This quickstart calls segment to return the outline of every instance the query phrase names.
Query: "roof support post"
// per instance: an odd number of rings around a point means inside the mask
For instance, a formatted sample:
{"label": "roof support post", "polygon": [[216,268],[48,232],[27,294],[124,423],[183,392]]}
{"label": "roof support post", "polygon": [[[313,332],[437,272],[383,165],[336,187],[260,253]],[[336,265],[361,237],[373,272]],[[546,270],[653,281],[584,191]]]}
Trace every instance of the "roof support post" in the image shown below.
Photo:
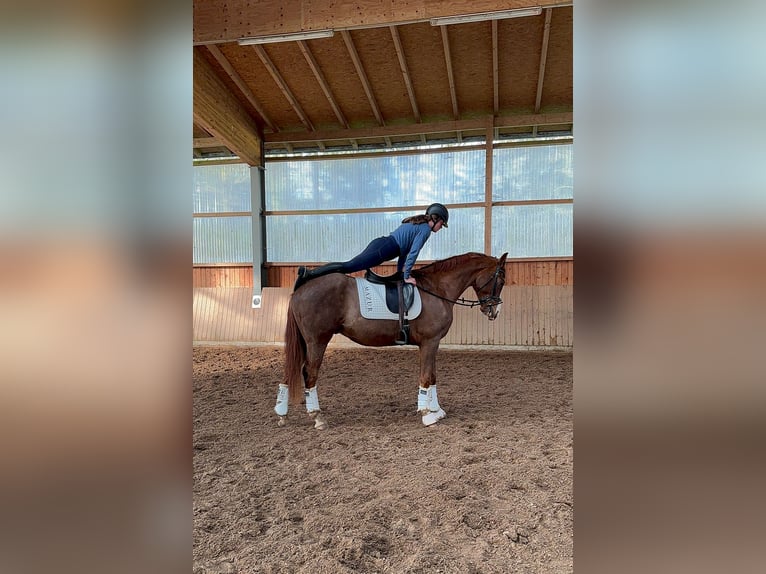
{"label": "roof support post", "polygon": [[484,202],[485,212],[484,239],[484,253],[487,255],[492,255],[492,218],[493,158],[494,122],[494,116],[489,116],[487,120],[485,131],[485,198]]}
{"label": "roof support post", "polygon": [[264,266],[266,259],[266,235],[265,202],[265,169],[261,166],[250,167],[252,222],[253,282],[252,308],[262,308],[262,287],[266,281],[266,270]]}

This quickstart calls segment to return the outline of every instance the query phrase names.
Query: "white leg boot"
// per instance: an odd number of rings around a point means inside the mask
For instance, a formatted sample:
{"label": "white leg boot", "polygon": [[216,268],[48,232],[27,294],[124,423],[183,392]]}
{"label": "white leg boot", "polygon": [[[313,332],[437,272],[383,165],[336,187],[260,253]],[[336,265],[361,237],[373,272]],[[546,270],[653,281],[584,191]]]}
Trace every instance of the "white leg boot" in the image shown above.
{"label": "white leg boot", "polygon": [[320,409],[316,385],[312,389],[304,389],[304,394],[306,405],[306,409],[309,414],[316,411],[319,411]]}
{"label": "white leg boot", "polygon": [[[419,411],[423,413],[422,421],[425,426],[431,426],[446,416],[446,412],[439,405],[437,394],[437,389],[435,385],[431,385],[427,390],[425,407],[424,411],[420,409],[420,399],[421,395],[419,392]],[[426,390],[421,387],[421,390]]]}
{"label": "white leg boot", "polygon": [[312,388],[304,390],[304,394],[307,412],[314,421],[314,427],[319,430],[323,430],[327,428],[328,425],[320,409],[316,386]]}
{"label": "white leg boot", "polygon": [[281,417],[286,416],[288,412],[289,398],[289,393],[288,386],[284,384],[279,384],[279,386],[276,403],[274,409],[277,415]]}

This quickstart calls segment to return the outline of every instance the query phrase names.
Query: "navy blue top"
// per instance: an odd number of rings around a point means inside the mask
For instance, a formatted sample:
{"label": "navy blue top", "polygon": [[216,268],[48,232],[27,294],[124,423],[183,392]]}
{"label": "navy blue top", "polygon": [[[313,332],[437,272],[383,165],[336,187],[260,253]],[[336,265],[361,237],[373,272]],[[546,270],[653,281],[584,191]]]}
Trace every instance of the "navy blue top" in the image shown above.
{"label": "navy blue top", "polygon": [[408,278],[421,249],[429,238],[432,230],[428,223],[415,224],[413,223],[404,223],[390,234],[399,246],[400,254],[397,267],[398,271],[403,271],[404,279]]}

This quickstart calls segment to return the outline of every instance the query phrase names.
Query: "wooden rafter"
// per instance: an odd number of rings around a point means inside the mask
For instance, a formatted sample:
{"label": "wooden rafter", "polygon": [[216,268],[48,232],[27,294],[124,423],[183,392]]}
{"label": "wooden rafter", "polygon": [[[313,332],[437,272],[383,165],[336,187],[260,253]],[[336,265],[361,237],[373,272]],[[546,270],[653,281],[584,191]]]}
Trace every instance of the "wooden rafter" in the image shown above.
{"label": "wooden rafter", "polygon": [[347,120],[333,94],[319,65],[309,47],[305,41],[298,41],[297,43],[305,59],[327,99],[340,124],[345,128],[349,130],[349,125]]}
{"label": "wooden rafter", "polygon": [[261,45],[252,46],[264,65],[285,97],[304,125],[309,131],[314,131],[314,127],[290,89],[282,76],[273,63],[264,49]]}
{"label": "wooden rafter", "polygon": [[363,87],[368,99],[373,112],[380,126],[384,126],[385,124],[370,84],[350,34],[349,30],[342,30],[341,34]]}
{"label": "wooden rafter", "polygon": [[548,8],[546,11],[543,37],[539,69],[538,79],[536,100],[534,109],[536,114],[539,113],[541,106],[542,94],[547,56],[551,23],[552,9]]}
{"label": "wooden rafter", "polygon": [[237,72],[236,72],[231,64],[216,45],[209,45],[207,48],[247,99],[253,106],[261,117],[268,128],[273,132],[278,132],[279,128],[274,124],[265,112],[263,108]]}
{"label": "wooden rafter", "polygon": [[389,26],[403,77],[412,108],[415,121],[419,123],[422,121],[415,96],[410,74],[406,61],[397,26]]}
{"label": "wooden rafter", "polygon": [[442,40],[444,49],[445,61],[448,78],[453,111],[453,115],[455,120],[459,119],[459,113],[456,95],[455,84],[449,41],[447,26],[441,25],[440,27]]}
{"label": "wooden rafter", "polygon": [[492,20],[491,24],[492,30],[492,47],[493,69],[493,109],[496,116],[499,114],[499,74],[498,29],[498,24],[497,20]]}
{"label": "wooden rafter", "polygon": [[336,100],[316,60],[306,42],[302,40],[297,43],[305,59],[308,64],[335,114],[339,122],[344,128],[348,129],[349,125]]}

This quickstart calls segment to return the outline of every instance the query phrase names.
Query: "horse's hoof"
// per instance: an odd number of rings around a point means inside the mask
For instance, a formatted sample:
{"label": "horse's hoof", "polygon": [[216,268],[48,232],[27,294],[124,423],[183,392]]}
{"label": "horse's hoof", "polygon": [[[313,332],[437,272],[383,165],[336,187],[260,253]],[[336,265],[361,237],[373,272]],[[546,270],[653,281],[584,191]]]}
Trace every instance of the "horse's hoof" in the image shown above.
{"label": "horse's hoof", "polygon": [[446,416],[446,412],[441,408],[437,411],[433,412],[429,412],[422,416],[422,421],[424,426],[430,426],[434,424]]}
{"label": "horse's hoof", "polygon": [[278,421],[277,424],[280,427],[284,427],[286,423],[286,417],[284,416],[280,416]]}
{"label": "horse's hoof", "polygon": [[315,412],[309,413],[309,415],[314,421],[314,428],[318,430],[326,430],[328,426],[327,422],[319,411]]}

